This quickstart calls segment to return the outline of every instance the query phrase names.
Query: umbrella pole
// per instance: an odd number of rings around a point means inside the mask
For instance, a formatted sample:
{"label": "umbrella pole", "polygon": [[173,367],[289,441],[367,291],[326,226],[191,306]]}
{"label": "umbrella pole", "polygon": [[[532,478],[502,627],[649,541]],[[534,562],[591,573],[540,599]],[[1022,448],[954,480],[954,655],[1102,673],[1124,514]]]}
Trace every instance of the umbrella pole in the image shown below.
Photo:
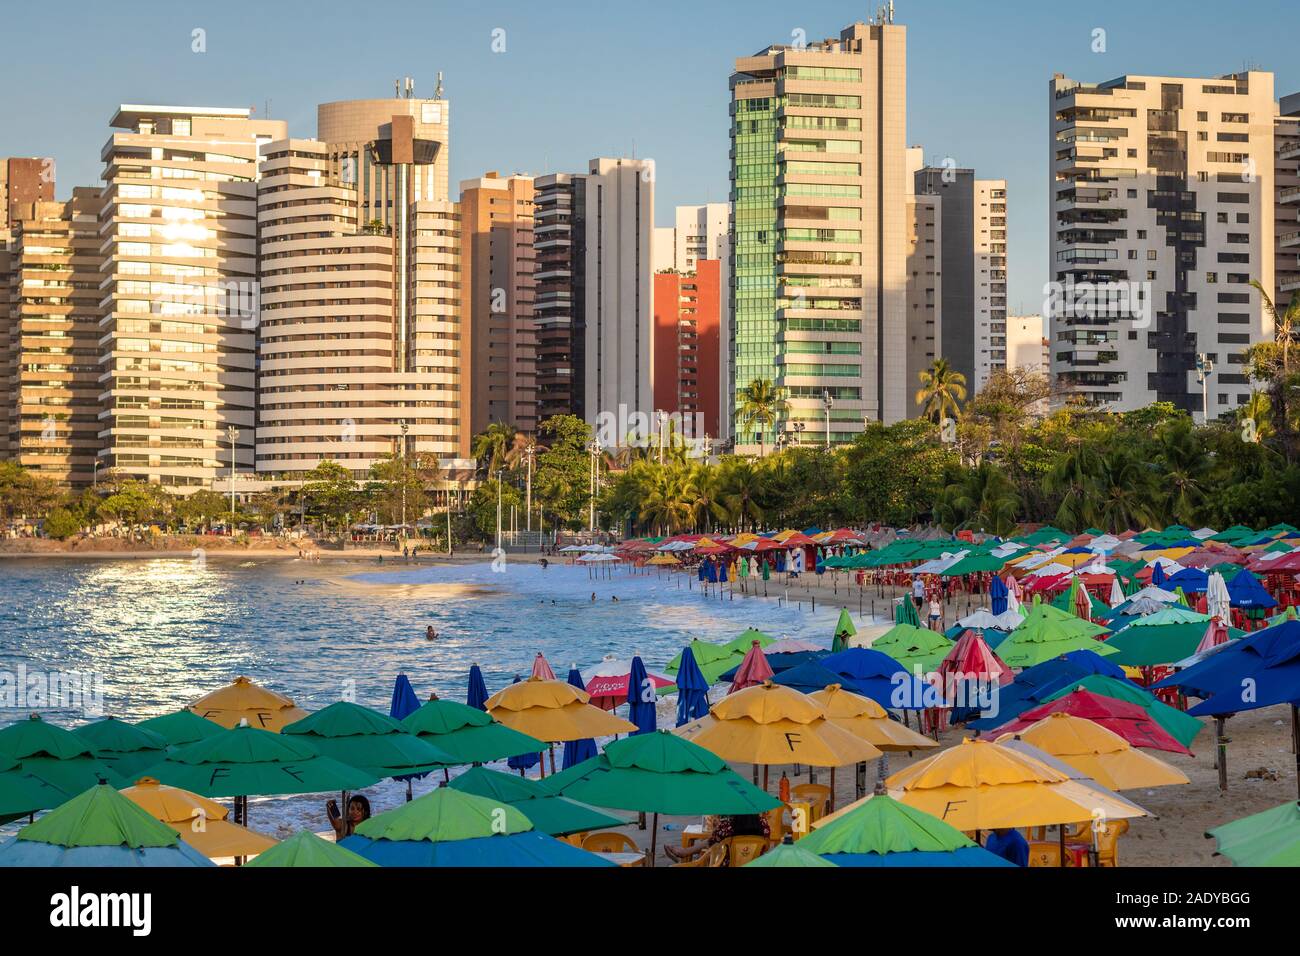
{"label": "umbrella pole", "polygon": [[1225,717],[1220,716],[1215,718],[1217,764],[1220,790],[1226,792],[1228,788],[1226,760],[1226,745],[1227,741],[1224,735]]}
{"label": "umbrella pole", "polygon": [[409,802],[413,799],[412,780],[408,777],[406,789],[406,801]]}
{"label": "umbrella pole", "polygon": [[1297,778],[1298,795],[1300,795],[1300,707],[1293,703],[1291,706],[1292,728],[1292,745],[1296,760]]}
{"label": "umbrella pole", "polygon": [[765,764],[763,768],[763,788],[765,792],[768,790],[769,784],[769,774],[770,766]]}
{"label": "umbrella pole", "polygon": [[649,867],[655,867],[657,840],[657,834],[659,823],[659,813],[654,811],[653,818],[653,828],[651,834],[651,838],[649,860]]}
{"label": "umbrella pole", "polygon": [[1063,869],[1066,865],[1066,855],[1065,828],[1065,824],[1058,824],[1058,830],[1059,852],[1059,866]]}
{"label": "umbrella pole", "polygon": [[828,812],[834,812],[835,808],[835,781],[836,769],[833,765],[830,769],[830,792]]}
{"label": "umbrella pole", "polygon": [[556,772],[554,745],[553,742],[548,744],[548,748],[550,758],[551,772],[554,776]]}

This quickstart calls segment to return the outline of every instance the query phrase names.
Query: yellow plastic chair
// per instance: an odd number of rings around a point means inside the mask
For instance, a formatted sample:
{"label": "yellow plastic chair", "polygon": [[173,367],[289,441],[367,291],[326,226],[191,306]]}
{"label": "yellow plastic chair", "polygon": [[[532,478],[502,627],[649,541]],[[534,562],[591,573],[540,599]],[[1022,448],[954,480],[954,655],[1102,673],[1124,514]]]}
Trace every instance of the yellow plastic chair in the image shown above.
{"label": "yellow plastic chair", "polygon": [[[1029,867],[1061,868],[1060,846],[1058,842],[1048,841],[1032,841],[1029,845]],[[1072,859],[1067,851],[1066,858],[1066,866],[1073,866]]]}
{"label": "yellow plastic chair", "polygon": [[784,830],[784,814],[790,810],[788,804],[783,804],[766,813],[770,833],[768,842],[770,847],[778,846],[783,842]]}
{"label": "yellow plastic chair", "polygon": [[742,866],[761,855],[768,848],[768,841],[765,837],[744,835],[731,837],[728,842],[730,843],[729,866],[734,867]]}
{"label": "yellow plastic chair", "polygon": [[728,845],[728,841],[721,841],[711,847],[700,856],[705,861],[704,866],[711,868],[719,868],[724,867],[728,859],[730,849]]}
{"label": "yellow plastic chair", "polygon": [[708,852],[701,854],[690,860],[671,864],[669,868],[699,868],[708,866]]}
{"label": "yellow plastic chair", "polygon": [[639,847],[627,836],[620,832],[607,831],[603,832],[590,833],[582,840],[581,848],[590,852],[601,853],[620,853],[627,852],[634,853],[641,852]]}
{"label": "yellow plastic chair", "polygon": [[812,816],[808,823],[814,823],[824,815],[828,807],[831,796],[831,790],[827,785],[809,783],[795,786],[791,791],[792,802],[798,800],[812,804]]}
{"label": "yellow plastic chair", "polygon": [[1097,834],[1097,859],[1099,867],[1118,867],[1118,838],[1128,831],[1129,825],[1128,820],[1107,821],[1103,830]]}

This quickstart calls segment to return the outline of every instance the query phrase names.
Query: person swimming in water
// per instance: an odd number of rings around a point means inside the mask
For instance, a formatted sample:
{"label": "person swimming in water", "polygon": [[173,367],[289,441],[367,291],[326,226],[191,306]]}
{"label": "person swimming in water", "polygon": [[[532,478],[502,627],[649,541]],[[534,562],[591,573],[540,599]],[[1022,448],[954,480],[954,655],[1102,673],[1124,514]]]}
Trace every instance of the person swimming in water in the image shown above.
{"label": "person swimming in water", "polygon": [[596,600],[596,593],[592,592],[590,600],[593,604]]}
{"label": "person swimming in water", "polygon": [[434,629],[432,625],[429,625],[426,630],[426,640],[436,640],[438,637],[438,632]]}

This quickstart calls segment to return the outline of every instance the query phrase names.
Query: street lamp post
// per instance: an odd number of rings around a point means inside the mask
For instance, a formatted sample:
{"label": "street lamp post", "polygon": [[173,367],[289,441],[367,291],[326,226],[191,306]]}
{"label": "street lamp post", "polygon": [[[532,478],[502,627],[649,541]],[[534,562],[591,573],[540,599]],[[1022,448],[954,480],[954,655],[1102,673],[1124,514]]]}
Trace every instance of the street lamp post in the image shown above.
{"label": "street lamp post", "polygon": [[239,430],[233,426],[227,426],[227,436],[230,443],[231,452],[230,493],[231,532],[233,535],[235,516],[235,481],[236,459],[236,440],[239,434]]}
{"label": "street lamp post", "polygon": [[828,390],[823,390],[822,397],[825,413],[826,434],[825,443],[826,450],[829,451],[831,447],[831,421],[830,414],[833,402]]}
{"label": "street lamp post", "polygon": [[403,420],[400,425],[400,429],[402,437],[401,452],[401,464],[400,479],[402,483],[401,492],[401,538],[405,541],[406,535],[407,513],[406,509],[407,501],[407,476],[406,472],[407,452],[407,436],[409,427],[407,422]]}
{"label": "street lamp post", "polygon": [[97,492],[97,476],[99,465],[99,461],[97,457],[93,463],[93,490]]}
{"label": "street lamp post", "polygon": [[1208,412],[1209,377],[1214,368],[1214,364],[1207,353],[1197,353],[1196,360],[1197,379],[1202,388],[1202,407],[1203,419],[1202,424],[1208,424],[1209,419]]}
{"label": "street lamp post", "polygon": [[599,491],[599,473],[598,458],[602,448],[598,439],[593,439],[588,446],[591,456],[589,514],[589,522],[591,533],[595,533],[595,524],[594,511],[596,496]]}
{"label": "street lamp post", "polygon": [[535,443],[530,439],[526,449],[527,476],[526,481],[526,530],[531,533],[531,488],[533,461],[535,450]]}

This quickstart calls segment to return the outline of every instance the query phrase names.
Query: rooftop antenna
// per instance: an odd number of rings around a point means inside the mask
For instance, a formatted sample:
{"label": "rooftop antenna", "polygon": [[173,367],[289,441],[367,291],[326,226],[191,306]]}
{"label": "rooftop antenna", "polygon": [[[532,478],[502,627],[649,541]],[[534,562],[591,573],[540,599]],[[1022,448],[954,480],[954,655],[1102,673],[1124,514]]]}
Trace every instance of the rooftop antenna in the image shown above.
{"label": "rooftop antenna", "polygon": [[437,81],[434,96],[434,98],[439,100],[443,99],[443,75],[442,71],[438,71],[437,76]]}
{"label": "rooftop antenna", "polygon": [[395,98],[401,98],[401,80],[399,79],[394,81],[395,93]]}
{"label": "rooftop antenna", "polygon": [[407,99],[412,98],[414,93],[414,81],[409,75],[405,79],[405,94]]}

